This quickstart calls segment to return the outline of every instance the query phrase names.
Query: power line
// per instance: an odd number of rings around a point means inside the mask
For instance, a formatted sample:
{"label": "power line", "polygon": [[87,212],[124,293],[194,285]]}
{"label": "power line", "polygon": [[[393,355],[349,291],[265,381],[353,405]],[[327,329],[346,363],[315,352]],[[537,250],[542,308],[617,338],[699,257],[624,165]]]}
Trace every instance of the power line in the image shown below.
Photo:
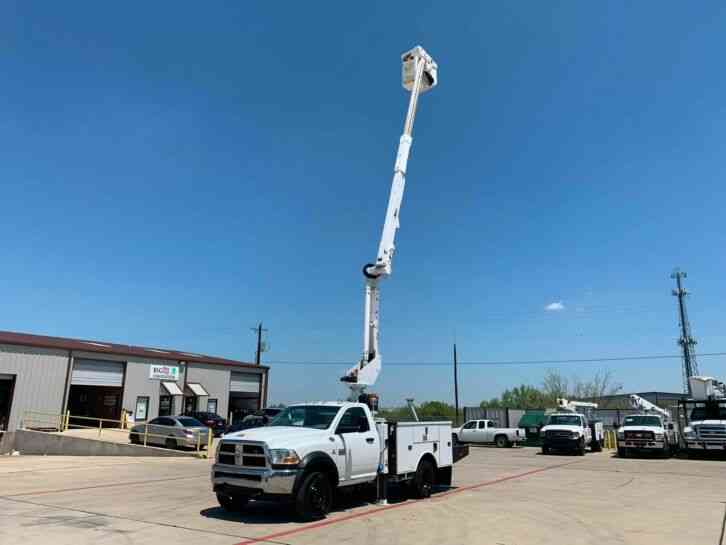
{"label": "power line", "polygon": [[[518,360],[458,362],[458,366],[496,366],[519,365],[552,365],[582,363],[596,363],[619,362],[648,360],[679,359],[683,356],[670,354],[662,354],[660,355],[643,355],[607,357],[537,360]],[[305,365],[338,366],[350,365],[350,361],[300,361],[282,360],[266,362],[270,365]],[[384,362],[388,366],[451,366],[451,361],[445,362]],[[699,357],[709,357],[726,356],[726,352],[699,353]]]}

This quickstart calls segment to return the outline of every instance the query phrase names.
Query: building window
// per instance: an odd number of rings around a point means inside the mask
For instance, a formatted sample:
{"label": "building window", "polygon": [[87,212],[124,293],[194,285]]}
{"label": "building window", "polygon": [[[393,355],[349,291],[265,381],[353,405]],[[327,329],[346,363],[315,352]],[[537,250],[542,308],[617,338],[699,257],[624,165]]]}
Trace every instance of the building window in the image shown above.
{"label": "building window", "polygon": [[147,421],[148,415],[149,397],[141,396],[137,397],[134,418],[135,422]]}
{"label": "building window", "polygon": [[194,396],[184,397],[184,414],[190,414],[196,412],[197,402],[197,398]]}
{"label": "building window", "polygon": [[161,395],[159,402],[159,416],[170,416],[172,413],[172,396],[168,395]]}
{"label": "building window", "polygon": [[218,404],[218,400],[216,399],[208,399],[207,404],[207,412],[217,414]]}

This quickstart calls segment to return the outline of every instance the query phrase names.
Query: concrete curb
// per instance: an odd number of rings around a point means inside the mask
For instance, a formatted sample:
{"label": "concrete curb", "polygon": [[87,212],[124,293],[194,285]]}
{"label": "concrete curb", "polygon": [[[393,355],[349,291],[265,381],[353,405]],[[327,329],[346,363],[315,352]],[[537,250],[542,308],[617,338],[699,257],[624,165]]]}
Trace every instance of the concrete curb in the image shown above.
{"label": "concrete curb", "polygon": [[105,456],[155,457],[186,457],[195,456],[194,452],[175,450],[139,445],[128,444],[69,436],[61,434],[27,430],[17,430],[13,432],[6,432],[0,440],[0,454],[5,454],[16,450],[25,455]]}

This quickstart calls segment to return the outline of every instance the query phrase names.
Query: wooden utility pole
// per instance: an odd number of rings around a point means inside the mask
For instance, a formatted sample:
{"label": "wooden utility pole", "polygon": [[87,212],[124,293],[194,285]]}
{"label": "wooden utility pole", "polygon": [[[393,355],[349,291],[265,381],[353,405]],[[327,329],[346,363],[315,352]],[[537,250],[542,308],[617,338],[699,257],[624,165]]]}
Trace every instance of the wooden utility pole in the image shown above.
{"label": "wooden utility pole", "polygon": [[454,343],[453,348],[454,375],[454,383],[455,405],[455,426],[458,426],[459,418],[459,406],[458,383],[458,365],[457,350],[456,343]]}
{"label": "wooden utility pole", "polygon": [[257,337],[257,341],[255,355],[255,361],[256,365],[261,365],[261,354],[264,350],[262,340],[262,333],[268,331],[267,329],[263,329],[261,321],[256,328],[250,328],[256,333]]}

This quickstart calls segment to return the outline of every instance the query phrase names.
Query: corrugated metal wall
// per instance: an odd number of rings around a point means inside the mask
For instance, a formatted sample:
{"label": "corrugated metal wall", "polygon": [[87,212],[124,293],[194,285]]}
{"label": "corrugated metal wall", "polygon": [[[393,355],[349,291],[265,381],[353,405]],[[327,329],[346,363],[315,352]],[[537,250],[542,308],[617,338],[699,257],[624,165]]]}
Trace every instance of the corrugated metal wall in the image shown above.
{"label": "corrugated metal wall", "polygon": [[62,408],[64,389],[68,367],[68,352],[63,350],[35,348],[0,344],[0,373],[5,374],[16,375],[14,392],[8,429],[13,430],[18,427],[25,411],[29,410],[59,414],[62,412]]}

